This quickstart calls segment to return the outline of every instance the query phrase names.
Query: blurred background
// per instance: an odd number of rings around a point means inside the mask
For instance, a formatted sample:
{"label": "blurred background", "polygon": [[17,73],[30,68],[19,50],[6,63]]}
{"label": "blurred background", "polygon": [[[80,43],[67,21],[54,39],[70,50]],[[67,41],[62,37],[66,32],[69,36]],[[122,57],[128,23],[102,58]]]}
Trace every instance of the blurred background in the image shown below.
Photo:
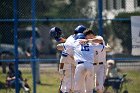
{"label": "blurred background", "polygon": [[[98,35],[102,35],[106,43],[108,43],[111,47],[111,51],[107,53],[107,59],[113,59],[118,67],[124,73],[128,73],[128,77],[133,88],[130,89],[131,93],[139,93],[140,91],[136,86],[140,85],[140,83],[133,83],[139,81],[138,78],[140,75],[139,71],[140,69],[140,53],[135,54],[134,52],[132,55],[132,49],[133,49],[132,45],[131,22],[131,16],[140,16],[140,0],[9,0],[1,0],[0,7],[0,68],[0,73],[1,77],[6,77],[6,73],[8,72],[8,64],[12,62],[15,66],[16,72],[18,68],[23,72],[23,76],[30,79],[29,81],[33,93],[46,93],[45,91],[39,92],[42,88],[49,86],[51,89],[51,85],[48,84],[48,78],[50,74],[48,68],[55,70],[51,73],[56,74],[59,61],[59,51],[56,50],[56,46],[57,42],[53,40],[49,37],[49,29],[55,26],[62,28],[63,36],[67,38],[69,35],[73,34],[74,30],[77,26],[82,24],[88,28],[92,29]],[[5,89],[5,79],[0,81],[0,93],[4,93]],[[43,86],[35,84],[35,82],[38,77],[40,83],[44,84]],[[30,56],[26,55],[30,46]],[[140,38],[140,29],[138,37]],[[55,87],[57,89],[58,85],[57,83]],[[50,93],[55,93],[57,92],[51,91]],[[39,76],[36,76],[36,73],[38,73]],[[49,74],[47,77],[47,72]],[[137,40],[140,42],[140,39]]]}

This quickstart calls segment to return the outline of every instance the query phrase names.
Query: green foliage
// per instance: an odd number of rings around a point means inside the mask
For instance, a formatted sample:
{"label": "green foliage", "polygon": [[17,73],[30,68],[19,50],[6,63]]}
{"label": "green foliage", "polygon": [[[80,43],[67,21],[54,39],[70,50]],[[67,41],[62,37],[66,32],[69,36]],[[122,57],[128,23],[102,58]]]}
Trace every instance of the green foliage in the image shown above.
{"label": "green foliage", "polygon": [[[38,19],[49,19],[49,18],[53,19],[58,18],[56,19],[65,18],[87,18],[81,9],[88,8],[89,1],[92,1],[90,0],[69,0],[69,3],[68,3],[64,0],[37,0],[35,3],[35,17]],[[22,2],[17,1],[17,10],[18,18],[21,19],[31,19],[32,17],[32,8],[31,4],[32,4],[31,0],[22,0]],[[14,17],[13,14],[14,14],[13,11],[14,7],[13,6],[13,0],[9,1],[5,0],[2,0],[0,4],[0,13],[1,11],[0,18],[14,19],[12,18]],[[80,24],[81,24],[81,22],[71,22],[69,25],[61,22],[60,21],[54,22],[45,21],[41,22],[36,22],[37,24],[50,26],[54,26],[56,25],[62,27],[63,30],[70,30],[66,32],[73,31],[76,26]],[[1,29],[4,33],[8,33],[13,27],[13,22],[5,22],[4,26],[3,23],[0,23],[2,29]],[[24,27],[28,25],[31,25],[31,21],[27,22],[21,22],[17,23],[20,24],[17,26],[22,27],[20,26]],[[82,24],[86,25],[90,24],[87,22],[82,22]],[[66,34],[67,37],[70,33]],[[8,10],[8,12],[4,12],[7,10]],[[72,27],[69,29],[68,28],[68,27]],[[9,28],[11,29],[6,29]]]}
{"label": "green foliage", "polygon": [[[49,9],[49,11],[45,12],[45,17],[48,18],[55,18],[53,19],[58,18],[56,19],[62,18],[66,19],[77,18],[88,18],[82,13],[82,9],[87,6],[89,1],[92,1],[90,0],[70,0],[70,2],[68,3],[60,3],[60,1],[58,0],[56,0],[48,6],[51,6],[47,9]],[[82,23],[79,21],[80,22],[76,21],[78,22],[72,21],[67,21],[67,23],[64,19],[64,22],[60,21],[56,22],[43,22],[47,25],[53,26],[57,26],[61,28],[62,28],[62,29],[64,33],[65,37],[67,37],[71,34],[73,34],[73,31],[76,26],[80,24],[87,25],[89,24],[86,22],[82,22]]]}
{"label": "green foliage", "polygon": [[0,19],[5,19],[14,17],[13,16],[13,1],[12,0],[8,1],[10,0],[1,0],[0,7]]}
{"label": "green foliage", "polygon": [[[46,10],[44,12],[45,15],[42,15],[50,18],[78,18],[85,17],[83,13],[82,14],[82,9],[87,6],[89,1],[92,1],[90,0],[85,0],[87,1],[83,0],[84,1],[78,0],[69,0],[69,3],[66,3],[66,1],[52,0],[48,0],[46,3],[44,0],[40,0],[40,1],[44,1],[44,2],[46,5],[44,6]],[[37,7],[41,7],[43,6],[39,6]]]}
{"label": "green foliage", "polygon": [[60,17],[65,18],[80,18],[85,17],[83,13],[80,11],[85,7],[87,7],[85,6],[89,3],[87,1],[85,2],[84,0],[82,1],[77,1],[76,3],[76,0],[72,0],[70,1],[71,3],[70,4],[66,4],[62,7],[60,7],[59,12]]}

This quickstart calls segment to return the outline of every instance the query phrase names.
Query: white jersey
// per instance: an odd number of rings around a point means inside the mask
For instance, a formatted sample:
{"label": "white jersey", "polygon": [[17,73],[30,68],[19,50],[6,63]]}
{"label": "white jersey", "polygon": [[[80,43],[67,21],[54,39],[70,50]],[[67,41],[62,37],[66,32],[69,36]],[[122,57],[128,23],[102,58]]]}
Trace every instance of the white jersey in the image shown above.
{"label": "white jersey", "polygon": [[104,42],[103,37],[99,36],[97,36],[95,37],[103,40],[103,47],[101,51],[97,51],[98,53],[98,60],[97,58],[98,62],[105,62],[106,60],[106,55],[105,44],[105,40]]}
{"label": "white jersey", "polygon": [[66,40],[65,44],[66,43],[70,43],[69,44],[74,42],[75,41],[74,37],[76,36],[74,35],[70,35]]}
{"label": "white jersey", "polygon": [[[75,62],[73,58],[70,58],[72,57],[68,55],[67,57],[61,57],[60,59],[60,63],[65,63],[64,66],[63,70],[64,69],[70,69],[71,67],[72,66],[68,64],[74,64],[75,66]],[[68,44],[66,45],[71,45],[75,40],[74,39],[74,35],[72,35],[68,37],[66,41],[63,45]],[[64,51],[61,52],[67,53],[66,52],[67,50],[69,53],[72,52],[70,49],[66,49],[64,46]]]}
{"label": "white jersey", "polygon": [[[75,40],[74,37],[76,35],[70,35],[67,39],[65,43],[63,44],[66,45],[73,45]],[[64,51],[66,51],[70,53],[70,54],[74,54],[72,53],[70,52],[74,52],[70,49],[72,48],[67,48],[67,50],[64,46]],[[73,62],[73,59],[69,60],[71,61],[72,60]]]}
{"label": "white jersey", "polygon": [[[78,62],[84,61],[82,62],[88,62],[93,63],[94,59],[93,55],[94,57],[94,51],[99,50],[101,50],[103,46],[101,45],[94,45],[91,43],[89,43],[82,45],[79,43],[79,39],[77,40],[72,44],[74,45],[65,45],[65,47],[70,49],[74,52],[71,52],[67,51],[67,53],[74,56],[74,59],[77,65]],[[72,53],[74,54],[71,54]]]}

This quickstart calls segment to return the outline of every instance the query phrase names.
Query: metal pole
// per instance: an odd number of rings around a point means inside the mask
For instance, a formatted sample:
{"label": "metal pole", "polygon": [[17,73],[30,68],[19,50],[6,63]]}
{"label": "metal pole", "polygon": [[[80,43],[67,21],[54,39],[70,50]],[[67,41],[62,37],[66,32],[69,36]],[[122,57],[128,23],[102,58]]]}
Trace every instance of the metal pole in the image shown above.
{"label": "metal pole", "polygon": [[32,51],[32,62],[33,66],[31,67],[33,67],[32,71],[33,75],[33,93],[36,93],[36,67],[35,69],[36,65],[36,60],[35,62],[36,56],[36,51],[35,47],[36,49],[35,44],[35,35],[36,37],[35,28],[35,17],[36,19],[35,14],[35,0],[32,0],[32,2],[31,7],[32,5],[32,11],[31,9],[32,13],[32,46],[33,44]]}
{"label": "metal pole", "polygon": [[17,14],[18,16],[17,9],[17,0],[13,0],[13,8],[14,22],[14,46],[15,50],[14,48],[15,52],[14,50],[15,55],[14,53],[15,59],[15,65],[14,63],[15,69],[16,83],[15,82],[16,90],[15,88],[16,93],[19,93],[19,84],[18,77],[19,73],[18,75],[19,71],[18,73],[18,38],[17,29],[18,21]]}
{"label": "metal pole", "polygon": [[98,18],[99,30],[99,35],[101,35],[102,37],[103,33],[103,26],[102,13],[102,9],[103,1],[102,0],[98,0]]}

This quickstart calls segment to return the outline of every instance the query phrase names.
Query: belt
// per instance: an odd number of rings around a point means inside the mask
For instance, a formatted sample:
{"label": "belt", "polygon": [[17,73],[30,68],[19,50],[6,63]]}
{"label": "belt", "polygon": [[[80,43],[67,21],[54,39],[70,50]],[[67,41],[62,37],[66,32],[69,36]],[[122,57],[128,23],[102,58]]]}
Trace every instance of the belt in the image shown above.
{"label": "belt", "polygon": [[98,65],[99,64],[100,65],[104,63],[102,62],[98,62],[100,63],[93,63],[93,65]]}
{"label": "belt", "polygon": [[79,62],[77,63],[80,64],[84,63],[85,62],[81,61]]}

